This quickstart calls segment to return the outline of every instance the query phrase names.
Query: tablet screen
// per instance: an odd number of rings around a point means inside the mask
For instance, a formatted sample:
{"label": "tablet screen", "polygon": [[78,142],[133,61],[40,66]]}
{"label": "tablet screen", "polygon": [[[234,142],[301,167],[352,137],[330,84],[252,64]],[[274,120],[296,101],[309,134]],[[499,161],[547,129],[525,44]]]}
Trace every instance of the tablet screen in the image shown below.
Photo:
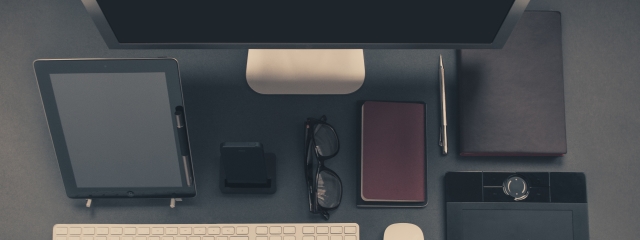
{"label": "tablet screen", "polygon": [[178,152],[172,119],[174,115],[171,110],[165,72],[143,72],[141,73],[90,73],[50,74],[51,83],[77,187],[82,188],[163,187],[182,187]]}

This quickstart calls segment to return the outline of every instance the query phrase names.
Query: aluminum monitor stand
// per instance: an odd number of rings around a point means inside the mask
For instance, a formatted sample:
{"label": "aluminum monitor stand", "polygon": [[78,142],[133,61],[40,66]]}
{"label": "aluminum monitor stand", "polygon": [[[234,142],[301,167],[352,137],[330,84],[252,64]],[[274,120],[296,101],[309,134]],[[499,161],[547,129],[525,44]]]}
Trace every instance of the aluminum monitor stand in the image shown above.
{"label": "aluminum monitor stand", "polygon": [[249,49],[246,71],[247,84],[255,91],[262,94],[348,94],[356,91],[362,86],[365,76],[363,49]]}

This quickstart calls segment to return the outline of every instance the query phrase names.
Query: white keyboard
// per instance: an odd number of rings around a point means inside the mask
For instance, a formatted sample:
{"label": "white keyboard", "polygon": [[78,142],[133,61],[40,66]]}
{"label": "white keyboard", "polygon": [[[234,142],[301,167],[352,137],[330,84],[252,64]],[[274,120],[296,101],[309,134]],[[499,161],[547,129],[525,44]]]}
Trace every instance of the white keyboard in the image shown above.
{"label": "white keyboard", "polygon": [[306,224],[295,223],[297,224],[56,224],[53,228],[53,240],[359,240],[359,225],[355,223],[334,223],[320,224],[316,223]]}

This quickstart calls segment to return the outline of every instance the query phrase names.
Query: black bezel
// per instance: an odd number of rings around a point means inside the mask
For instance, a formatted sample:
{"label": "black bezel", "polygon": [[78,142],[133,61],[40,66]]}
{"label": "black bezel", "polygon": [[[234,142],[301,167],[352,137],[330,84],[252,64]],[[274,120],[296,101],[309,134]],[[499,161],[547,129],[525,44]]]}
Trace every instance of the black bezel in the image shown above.
{"label": "black bezel", "polygon": [[81,0],[109,48],[114,49],[231,49],[235,48],[246,49],[337,49],[443,49],[496,49],[501,48],[506,42],[516,24],[522,15],[530,0],[515,0],[496,35],[493,42],[489,44],[483,43],[457,43],[453,44],[447,43],[120,43],[117,39],[98,4],[96,0]]}
{"label": "black bezel", "polygon": [[[56,156],[68,198],[171,198],[194,197],[196,194],[195,181],[188,187],[182,156],[176,156],[176,161],[180,162],[180,171],[183,187],[156,187],[142,188],[138,187],[122,188],[78,188],[75,179],[58,111],[50,78],[50,74],[63,73],[125,73],[148,72],[165,72],[171,110],[171,114],[175,112],[177,107],[184,106],[177,60],[168,58],[164,59],[43,59],[34,61],[33,65],[45,112]],[[174,127],[174,133],[176,149],[181,150],[178,128]],[[171,116],[173,125],[177,126],[177,120],[175,116]],[[194,179],[192,169],[187,169],[190,173],[190,179]],[[191,156],[190,149],[188,153],[179,153],[177,154]]]}

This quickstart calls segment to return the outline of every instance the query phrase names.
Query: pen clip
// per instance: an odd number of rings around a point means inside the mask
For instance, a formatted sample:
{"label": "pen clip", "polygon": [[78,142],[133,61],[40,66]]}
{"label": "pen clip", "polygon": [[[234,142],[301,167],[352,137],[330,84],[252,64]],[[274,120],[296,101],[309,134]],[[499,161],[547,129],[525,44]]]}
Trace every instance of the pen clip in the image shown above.
{"label": "pen clip", "polygon": [[439,146],[443,146],[443,128],[441,125],[440,129],[439,142]]}

